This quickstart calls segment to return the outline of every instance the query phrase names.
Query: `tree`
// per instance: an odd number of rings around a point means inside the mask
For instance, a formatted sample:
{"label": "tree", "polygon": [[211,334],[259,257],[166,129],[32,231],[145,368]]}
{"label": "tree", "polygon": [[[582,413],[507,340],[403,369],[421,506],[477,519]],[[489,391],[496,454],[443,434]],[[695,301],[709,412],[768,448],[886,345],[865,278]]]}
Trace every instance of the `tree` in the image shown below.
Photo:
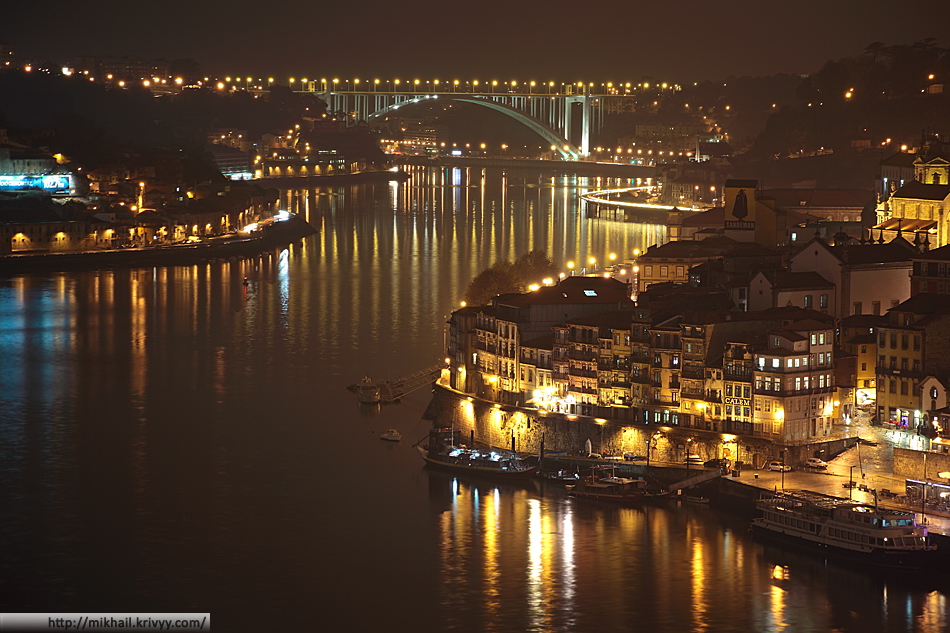
{"label": "tree", "polygon": [[492,297],[502,294],[516,291],[517,283],[510,274],[511,262],[503,261],[495,264],[490,268],[479,273],[470,283],[463,297],[468,305],[480,305],[487,304]]}
{"label": "tree", "polygon": [[496,295],[515,292],[525,292],[531,284],[539,284],[546,278],[553,278],[557,273],[556,263],[541,250],[533,250],[523,254],[513,263],[506,260],[497,262],[477,275],[470,283],[464,296],[465,301],[470,305],[483,305]]}

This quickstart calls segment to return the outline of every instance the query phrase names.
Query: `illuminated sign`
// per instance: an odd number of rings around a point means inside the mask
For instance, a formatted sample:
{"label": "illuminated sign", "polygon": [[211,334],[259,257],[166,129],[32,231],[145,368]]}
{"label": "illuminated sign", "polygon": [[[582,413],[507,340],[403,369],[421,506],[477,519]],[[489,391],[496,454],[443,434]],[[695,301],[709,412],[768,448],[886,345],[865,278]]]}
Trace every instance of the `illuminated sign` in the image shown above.
{"label": "illuminated sign", "polygon": [[725,404],[731,405],[750,406],[751,399],[736,397],[731,397],[727,396],[722,399]]}
{"label": "illuminated sign", "polygon": [[45,191],[55,192],[62,191],[68,192],[72,187],[72,176],[69,174],[56,174],[54,175],[0,175],[0,190],[41,189]]}

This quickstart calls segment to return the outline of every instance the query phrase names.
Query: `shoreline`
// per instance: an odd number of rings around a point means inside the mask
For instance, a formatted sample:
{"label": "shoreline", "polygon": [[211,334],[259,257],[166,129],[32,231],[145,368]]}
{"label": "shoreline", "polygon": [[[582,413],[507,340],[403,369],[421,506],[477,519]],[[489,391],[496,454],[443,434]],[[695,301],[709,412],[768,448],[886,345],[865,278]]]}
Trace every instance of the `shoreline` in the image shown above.
{"label": "shoreline", "polygon": [[268,225],[246,238],[210,240],[198,243],[121,249],[51,253],[14,254],[0,257],[0,275],[40,272],[57,272],[119,267],[146,267],[153,266],[186,265],[217,259],[255,256],[270,248],[281,246],[316,233],[315,228],[298,216],[292,214],[289,219]]}
{"label": "shoreline", "polygon": [[285,188],[296,183],[312,185],[333,184],[356,184],[379,183],[395,181],[405,181],[409,179],[409,174],[401,170],[395,171],[383,170],[385,171],[369,171],[353,173],[325,175],[273,177],[261,178],[247,181],[264,187],[279,188]]}

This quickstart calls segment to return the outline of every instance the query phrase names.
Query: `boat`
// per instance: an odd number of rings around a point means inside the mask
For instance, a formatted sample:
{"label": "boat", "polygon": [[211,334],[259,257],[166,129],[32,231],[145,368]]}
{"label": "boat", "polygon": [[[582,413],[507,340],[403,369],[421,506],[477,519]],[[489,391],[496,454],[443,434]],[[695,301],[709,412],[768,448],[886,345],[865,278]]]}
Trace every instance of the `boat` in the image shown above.
{"label": "boat", "polygon": [[542,471],[538,470],[538,476],[544,480],[551,483],[565,485],[575,485],[581,481],[581,478],[578,472],[574,471],[561,470],[553,471]]}
{"label": "boat", "polygon": [[398,430],[394,429],[390,429],[380,435],[380,439],[390,441],[397,441],[401,440],[401,435]]}
{"label": "boat", "polygon": [[367,374],[360,382],[357,387],[357,393],[359,402],[366,404],[373,404],[381,402],[381,393],[378,386]]}
{"label": "boat", "polygon": [[709,498],[703,496],[689,495],[684,494],[680,498],[684,501],[692,503],[703,504],[707,504],[710,502]]}
{"label": "boat", "polygon": [[637,479],[611,476],[602,478],[592,477],[584,479],[574,486],[569,486],[568,495],[582,499],[612,502],[624,504],[639,503],[651,495],[647,489],[648,482],[641,478]]}
{"label": "boat", "polygon": [[470,474],[507,479],[532,478],[538,470],[538,466],[530,464],[512,451],[489,449],[479,449],[462,445],[456,441],[459,432],[452,429],[434,429],[430,432],[428,446],[417,444],[417,448],[428,465],[437,468]]}
{"label": "boat", "polygon": [[915,569],[928,562],[937,546],[930,544],[926,528],[918,524],[914,512],[880,508],[877,505],[806,490],[784,490],[756,501],[756,507],[763,514],[752,521],[753,530],[801,545],[816,548],[828,554],[882,566]]}

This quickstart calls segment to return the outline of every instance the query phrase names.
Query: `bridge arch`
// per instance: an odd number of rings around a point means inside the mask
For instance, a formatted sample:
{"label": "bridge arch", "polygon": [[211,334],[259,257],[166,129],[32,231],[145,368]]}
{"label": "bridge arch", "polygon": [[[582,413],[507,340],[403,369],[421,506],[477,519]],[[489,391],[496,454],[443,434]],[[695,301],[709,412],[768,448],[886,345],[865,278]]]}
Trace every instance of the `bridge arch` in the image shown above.
{"label": "bridge arch", "polygon": [[[512,107],[486,99],[474,97],[449,97],[450,100],[480,105],[504,114],[519,122],[540,136],[547,143],[555,147],[562,159],[569,160],[578,160],[581,155],[581,151],[561,135],[546,125]],[[375,119],[382,117],[406,105],[419,103],[431,98],[439,97],[426,95],[413,98],[388,106],[369,115],[366,120],[368,124]]]}

